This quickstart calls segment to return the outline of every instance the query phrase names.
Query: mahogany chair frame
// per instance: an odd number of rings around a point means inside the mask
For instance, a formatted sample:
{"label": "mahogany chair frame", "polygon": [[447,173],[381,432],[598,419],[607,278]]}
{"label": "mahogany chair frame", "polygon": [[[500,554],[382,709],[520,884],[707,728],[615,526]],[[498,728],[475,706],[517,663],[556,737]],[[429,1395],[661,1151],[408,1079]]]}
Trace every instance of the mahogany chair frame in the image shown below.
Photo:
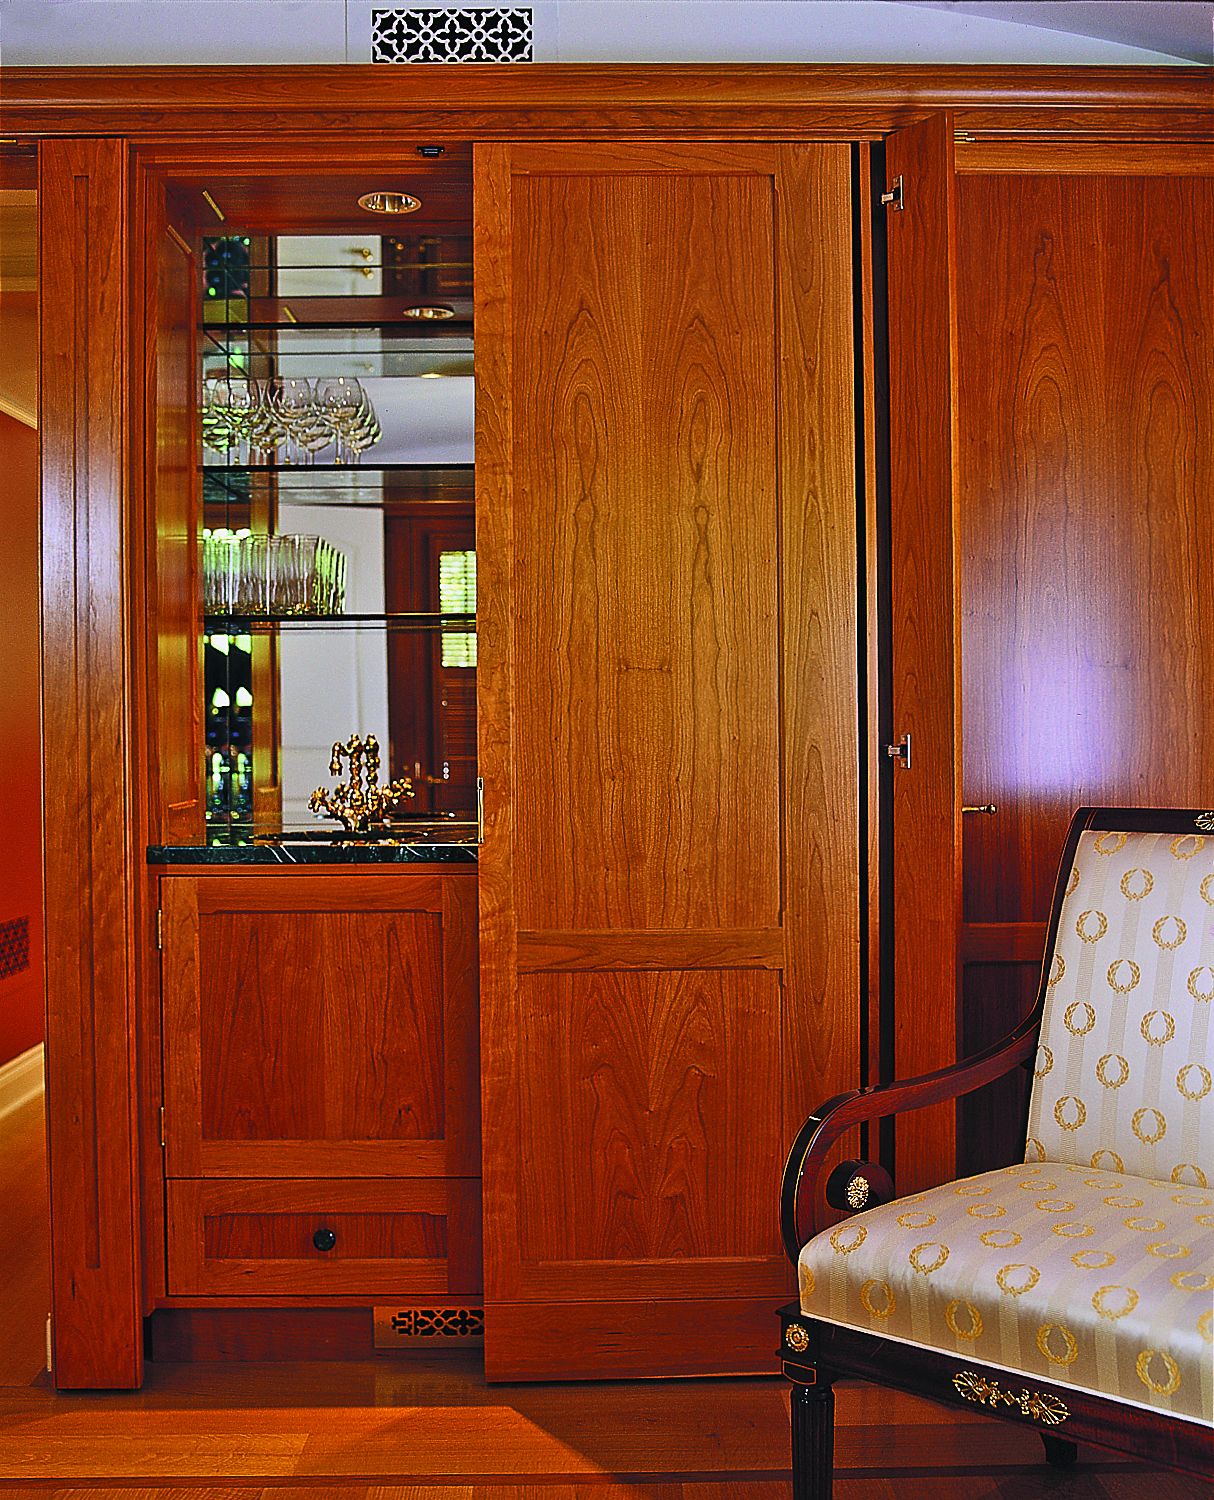
{"label": "mahogany chair frame", "polygon": [[[1075,1462],[1078,1442],[1096,1444],[1155,1464],[1208,1477],[1214,1464],[1214,1433],[1207,1427],[1026,1375],[1022,1381],[1005,1370],[945,1351],[918,1347],[809,1318],[795,1303],[780,1309],[782,1369],[791,1384],[793,1500],[830,1500],[833,1473],[834,1381],[854,1377],[960,1407],[1034,1426],[1040,1431],[1048,1461],[1058,1467]],[[1214,811],[1082,807],[1074,814],[1062,854],[1048,925],[1038,996],[1030,1014],[1002,1040],[958,1065],[911,1079],[855,1090],[829,1100],[805,1121],[790,1150],[782,1186],[781,1219],[785,1250],[795,1268],[803,1244],[839,1217],[897,1197],[889,1174],[879,1164],[849,1161],[825,1173],[832,1147],[851,1128],[964,1096],[1020,1067],[1032,1068],[1045,1001],[1049,963],[1056,938],[1066,882],[1081,834],[1089,830],[1214,833]]]}

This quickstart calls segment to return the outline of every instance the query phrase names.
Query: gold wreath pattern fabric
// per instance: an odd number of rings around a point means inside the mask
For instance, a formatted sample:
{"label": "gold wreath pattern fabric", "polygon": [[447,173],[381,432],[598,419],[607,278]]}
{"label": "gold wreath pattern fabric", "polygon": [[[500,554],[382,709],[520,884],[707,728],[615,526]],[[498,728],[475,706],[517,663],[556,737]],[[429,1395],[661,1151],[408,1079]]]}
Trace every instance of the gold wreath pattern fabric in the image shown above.
{"label": "gold wreath pattern fabric", "polygon": [[800,1301],[806,1316],[907,1342],[1189,1419],[1214,1423],[1214,1191],[1069,1163],[1024,1163],[952,1183],[855,1215],[809,1241],[800,1256]]}
{"label": "gold wreath pattern fabric", "polygon": [[1081,835],[1062,908],[1049,977],[1030,1108],[1025,1160],[1073,1163],[1192,1187],[1214,1186],[1214,836],[1089,831]]}

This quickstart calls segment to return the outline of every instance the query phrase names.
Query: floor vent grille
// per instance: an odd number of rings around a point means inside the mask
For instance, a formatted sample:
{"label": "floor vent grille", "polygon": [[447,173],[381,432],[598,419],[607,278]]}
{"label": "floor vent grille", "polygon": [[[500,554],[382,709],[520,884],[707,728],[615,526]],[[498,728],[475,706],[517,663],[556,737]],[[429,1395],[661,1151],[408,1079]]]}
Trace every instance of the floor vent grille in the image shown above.
{"label": "floor vent grille", "polygon": [[374,1347],[378,1349],[460,1346],[483,1344],[484,1316],[483,1307],[378,1307],[374,1308]]}
{"label": "floor vent grille", "polygon": [[372,10],[372,61],[392,63],[488,63],[529,62],[533,60],[532,8],[528,7],[478,8],[410,8]]}

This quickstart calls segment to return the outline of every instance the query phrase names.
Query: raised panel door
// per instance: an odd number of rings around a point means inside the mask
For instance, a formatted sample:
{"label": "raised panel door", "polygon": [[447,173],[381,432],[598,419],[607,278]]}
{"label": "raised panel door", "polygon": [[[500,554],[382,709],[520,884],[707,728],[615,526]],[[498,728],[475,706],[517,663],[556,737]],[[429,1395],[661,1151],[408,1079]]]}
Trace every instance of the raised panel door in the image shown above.
{"label": "raised panel door", "polygon": [[[849,152],[838,145],[581,145],[485,147],[477,162],[479,716],[486,827],[480,863],[486,1197],[486,1367],[491,1377],[767,1368],[771,1309],[791,1286],[773,1211],[784,1152],[808,1108],[859,1080],[856,584]],[[654,1312],[663,1298],[684,1307],[694,1335]]]}
{"label": "raised panel door", "polygon": [[275,875],[163,879],[167,1174],[171,1177],[477,1176],[479,1169],[479,1122],[476,1104],[476,994],[472,955],[476,885],[471,877],[417,875],[296,877]]}

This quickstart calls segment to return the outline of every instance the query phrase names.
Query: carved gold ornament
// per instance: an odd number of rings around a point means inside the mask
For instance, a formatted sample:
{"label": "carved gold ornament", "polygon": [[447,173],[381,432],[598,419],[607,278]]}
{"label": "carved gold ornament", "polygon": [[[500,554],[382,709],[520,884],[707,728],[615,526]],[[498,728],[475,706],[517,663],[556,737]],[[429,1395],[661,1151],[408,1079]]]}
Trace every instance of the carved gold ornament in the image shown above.
{"label": "carved gold ornament", "polygon": [[846,1194],[847,1202],[852,1209],[857,1210],[864,1208],[868,1201],[870,1194],[870,1185],[867,1179],[861,1175],[857,1175],[850,1180],[847,1187]]}
{"label": "carved gold ornament", "polygon": [[1196,827],[1204,832],[1214,832],[1214,811],[1204,811],[1196,816],[1194,820]]}
{"label": "carved gold ornament", "polygon": [[785,1329],[785,1342],[789,1348],[798,1353],[804,1352],[808,1347],[811,1339],[805,1327],[797,1323],[792,1323]]}
{"label": "carved gold ornament", "polygon": [[996,1382],[970,1371],[961,1371],[953,1377],[953,1384],[960,1396],[969,1401],[994,1408],[1001,1406],[1017,1407],[1023,1416],[1047,1426],[1057,1426],[1066,1421],[1071,1413],[1064,1402],[1052,1393],[1042,1393],[1023,1388],[1018,1394],[1004,1389]]}

